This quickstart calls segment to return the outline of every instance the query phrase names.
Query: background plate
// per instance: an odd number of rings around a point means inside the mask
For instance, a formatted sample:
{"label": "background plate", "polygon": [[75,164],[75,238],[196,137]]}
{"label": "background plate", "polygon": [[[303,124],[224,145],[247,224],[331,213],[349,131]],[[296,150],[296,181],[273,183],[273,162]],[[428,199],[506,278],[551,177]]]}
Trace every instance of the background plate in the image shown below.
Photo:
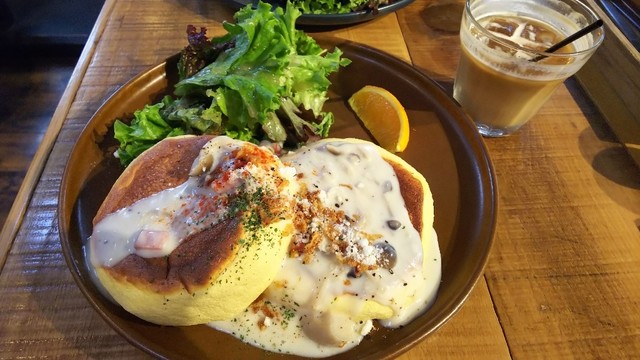
{"label": "background plate", "polygon": [[[496,208],[495,176],[484,145],[474,126],[457,105],[437,84],[405,62],[369,47],[333,39],[320,39],[319,43],[326,48],[338,45],[352,64],[333,75],[329,101],[324,108],[335,113],[336,120],[330,135],[334,137],[355,137],[371,140],[345,102],[350,95],[366,84],[382,86],[394,93],[407,109],[411,130],[410,146],[400,155],[425,176],[431,187],[435,204],[435,224],[442,256],[442,281],[436,301],[428,311],[405,327],[393,330],[381,328],[368,335],[359,346],[334,358],[341,359],[378,359],[395,357],[438,328],[458,310],[481,275],[489,253],[495,226]],[[134,345],[158,357],[202,359],[220,357],[223,353],[225,359],[268,359],[293,357],[268,353],[206,326],[178,327],[156,326],[134,317],[102,296],[91,281],[83,253],[83,244],[92,232],[92,218],[122,169],[112,154],[116,147],[111,128],[114,119],[126,117],[145,104],[155,102],[172,90],[176,80],[176,55],[163,63],[141,74],[126,84],[105,102],[86,126],[72,151],[62,179],[59,206],[60,233],[63,252],[76,282],[90,303],[111,326]]]}
{"label": "background plate", "polygon": [[[391,4],[380,6],[377,14],[373,14],[371,10],[364,10],[341,14],[302,14],[296,21],[296,25],[327,26],[334,26],[354,24],[371,20],[398,10],[412,3],[415,0],[399,0]],[[256,1],[250,0],[224,0],[237,10],[249,4],[252,4]],[[274,3],[277,1],[269,1]]]}

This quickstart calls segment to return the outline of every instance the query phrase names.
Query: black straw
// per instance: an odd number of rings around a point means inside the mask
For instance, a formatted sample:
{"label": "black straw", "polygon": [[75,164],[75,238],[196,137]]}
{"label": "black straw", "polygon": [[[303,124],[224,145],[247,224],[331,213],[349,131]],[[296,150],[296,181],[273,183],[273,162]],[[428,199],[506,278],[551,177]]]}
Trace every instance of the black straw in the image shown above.
{"label": "black straw", "polygon": [[[602,19],[598,19],[598,20],[591,24],[583,28],[559,42],[546,49],[545,52],[552,53],[567,45],[576,40],[601,27],[604,23]],[[536,62],[547,57],[546,55],[540,55],[529,61]]]}

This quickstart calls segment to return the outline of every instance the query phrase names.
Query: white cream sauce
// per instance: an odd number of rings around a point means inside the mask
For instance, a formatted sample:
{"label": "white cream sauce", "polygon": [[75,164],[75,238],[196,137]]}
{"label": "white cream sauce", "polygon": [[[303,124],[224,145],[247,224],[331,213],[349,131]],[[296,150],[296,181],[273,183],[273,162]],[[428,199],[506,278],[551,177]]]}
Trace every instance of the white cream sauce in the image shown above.
{"label": "white cream sauce", "polygon": [[[273,283],[265,292],[260,307],[249,309],[232,320],[209,323],[212,327],[231,334],[250,344],[272,351],[312,357],[323,357],[343,352],[357,345],[374,326],[367,302],[375,302],[392,310],[392,314],[379,322],[382,326],[394,328],[406,324],[422,313],[434,300],[440,280],[441,260],[435,230],[428,242],[428,254],[423,254],[422,239],[418,232],[411,224],[394,170],[382,157],[373,145],[340,140],[322,140],[282,157],[283,162],[292,164],[309,191],[318,191],[324,207],[340,209],[353,220],[339,226],[351,228],[341,232],[352,243],[351,250],[338,250],[325,241],[320,245],[309,263],[303,263],[301,256],[288,258]],[[338,255],[357,257],[363,264],[380,255],[380,244],[390,245],[395,251],[397,260],[391,269],[380,268],[365,271],[357,278],[350,276],[352,266],[339,262]],[[377,239],[370,243],[357,234],[376,234]],[[348,297],[347,306],[337,306],[337,299]],[[388,225],[390,220],[395,221],[400,227]]]}

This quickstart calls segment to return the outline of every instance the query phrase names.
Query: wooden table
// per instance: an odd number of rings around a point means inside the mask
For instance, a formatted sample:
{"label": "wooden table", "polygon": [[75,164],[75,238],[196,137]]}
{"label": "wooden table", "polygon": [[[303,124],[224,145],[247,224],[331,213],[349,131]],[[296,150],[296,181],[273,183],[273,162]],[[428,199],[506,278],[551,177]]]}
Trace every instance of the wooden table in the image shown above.
{"label": "wooden table", "polygon": [[[640,173],[623,146],[618,142],[591,101],[573,79],[569,79],[530,123],[510,137],[485,140],[497,174],[500,204],[494,246],[484,274],[459,312],[447,323],[402,358],[406,359],[435,358],[483,359],[526,358],[572,358],[585,359],[640,358]],[[210,36],[222,33],[220,21],[232,19],[232,10],[213,0],[171,0],[159,1],[107,0],[31,168],[0,239],[0,264],[4,263],[0,277],[0,358],[135,358],[147,356],[120,337],[93,310],[77,288],[66,265],[60,247],[56,215],[58,189],[67,157],[81,130],[102,102],[133,76],[180,50],[184,44],[184,29],[188,23],[208,26]],[[450,90],[459,52],[457,33],[462,8],[461,1],[419,0],[402,10],[369,23],[329,30],[332,35],[377,47],[414,65]]]}

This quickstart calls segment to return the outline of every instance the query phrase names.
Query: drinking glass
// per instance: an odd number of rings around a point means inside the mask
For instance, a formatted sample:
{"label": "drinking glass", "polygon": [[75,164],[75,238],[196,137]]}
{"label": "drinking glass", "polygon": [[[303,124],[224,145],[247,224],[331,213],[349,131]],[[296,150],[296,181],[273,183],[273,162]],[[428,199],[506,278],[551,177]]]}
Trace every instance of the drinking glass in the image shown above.
{"label": "drinking glass", "polygon": [[562,82],[578,71],[597,49],[604,39],[604,30],[600,27],[553,53],[546,51],[549,47],[598,20],[598,15],[579,0],[466,0],[460,31],[461,55],[454,83],[454,97],[476,124],[481,135],[492,137],[510,135],[532,118]]}

